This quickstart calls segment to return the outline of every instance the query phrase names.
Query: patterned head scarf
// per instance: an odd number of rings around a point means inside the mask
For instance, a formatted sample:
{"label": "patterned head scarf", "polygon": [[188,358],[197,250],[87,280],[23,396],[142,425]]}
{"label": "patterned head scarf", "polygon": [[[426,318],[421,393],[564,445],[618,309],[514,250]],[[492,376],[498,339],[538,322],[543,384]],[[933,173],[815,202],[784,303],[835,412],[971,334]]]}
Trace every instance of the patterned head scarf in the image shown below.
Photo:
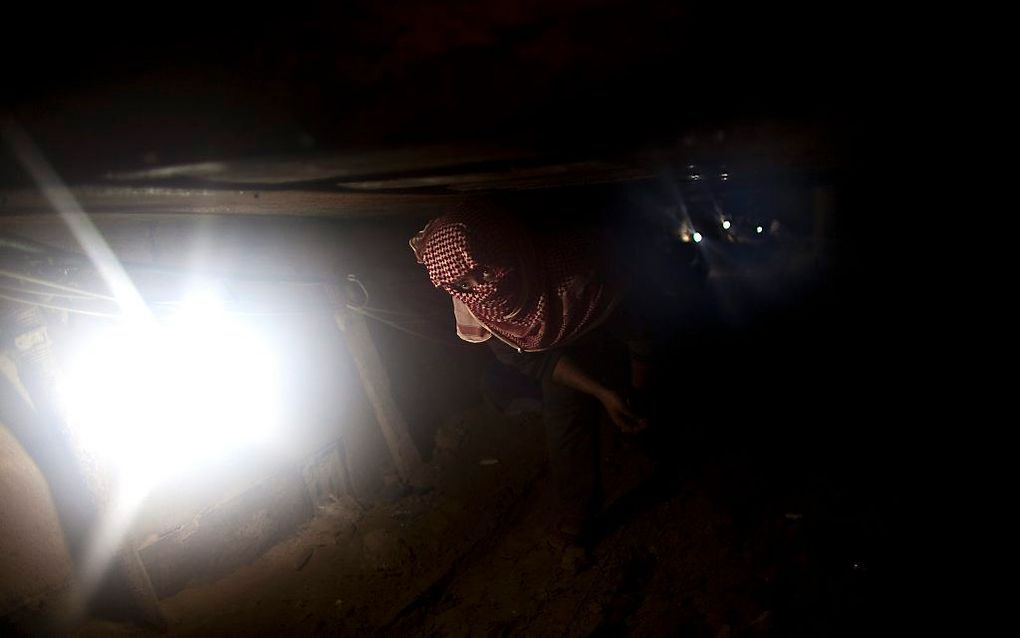
{"label": "patterned head scarf", "polygon": [[467,307],[486,328],[522,350],[535,351],[563,345],[584,333],[606,314],[613,298],[592,257],[591,243],[580,237],[529,235],[521,225],[498,215],[471,211],[457,211],[434,220],[410,242],[418,261],[424,265],[434,286],[442,288]]}

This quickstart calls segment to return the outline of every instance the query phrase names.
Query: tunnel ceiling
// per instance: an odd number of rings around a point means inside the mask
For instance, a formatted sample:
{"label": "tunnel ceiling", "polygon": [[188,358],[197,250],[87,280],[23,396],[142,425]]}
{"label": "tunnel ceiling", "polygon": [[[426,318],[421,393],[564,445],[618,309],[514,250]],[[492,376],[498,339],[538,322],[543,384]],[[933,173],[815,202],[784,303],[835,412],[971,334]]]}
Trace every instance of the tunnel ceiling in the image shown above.
{"label": "tunnel ceiling", "polygon": [[[653,176],[665,160],[679,162],[735,154],[802,165],[833,163],[832,141],[824,134],[851,111],[832,28],[839,16],[770,9],[749,13],[709,10],[671,2],[467,2],[448,0],[434,3],[357,1],[331,8],[212,13],[180,6],[149,17],[71,7],[55,17],[25,4],[12,10],[9,22],[18,34],[2,43],[6,82],[2,109],[29,132],[63,177],[74,185],[107,188],[105,197],[136,200],[158,212],[178,204],[144,188],[229,189],[242,202],[246,190],[255,213],[275,210],[249,192],[258,188],[335,193],[336,201],[371,201],[357,210],[405,212],[412,193],[462,193],[625,181]],[[32,186],[6,149],[0,161],[0,186],[11,193]],[[10,194],[0,205],[5,216],[30,212],[31,206],[12,209]],[[205,212],[212,206],[202,202],[186,212]]]}

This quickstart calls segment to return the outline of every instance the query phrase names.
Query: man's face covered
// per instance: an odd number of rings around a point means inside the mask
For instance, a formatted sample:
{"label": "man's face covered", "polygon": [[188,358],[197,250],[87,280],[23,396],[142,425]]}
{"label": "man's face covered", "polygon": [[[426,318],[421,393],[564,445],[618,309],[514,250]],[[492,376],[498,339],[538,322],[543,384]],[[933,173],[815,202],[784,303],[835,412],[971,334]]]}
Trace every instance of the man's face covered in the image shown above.
{"label": "man's face covered", "polygon": [[612,303],[613,297],[590,254],[590,245],[579,235],[529,235],[521,224],[505,217],[474,212],[455,212],[434,220],[410,242],[420,264],[424,264],[434,286],[442,288],[469,309],[472,315],[490,331],[522,350],[536,351],[564,344],[581,335],[606,314]]}
{"label": "man's face covered", "polygon": [[423,233],[416,249],[419,260],[425,265],[432,283],[448,292],[484,318],[502,320],[518,310],[521,302],[520,259],[514,253],[518,243],[510,232],[501,232],[498,224],[477,216],[454,214],[432,221]]}

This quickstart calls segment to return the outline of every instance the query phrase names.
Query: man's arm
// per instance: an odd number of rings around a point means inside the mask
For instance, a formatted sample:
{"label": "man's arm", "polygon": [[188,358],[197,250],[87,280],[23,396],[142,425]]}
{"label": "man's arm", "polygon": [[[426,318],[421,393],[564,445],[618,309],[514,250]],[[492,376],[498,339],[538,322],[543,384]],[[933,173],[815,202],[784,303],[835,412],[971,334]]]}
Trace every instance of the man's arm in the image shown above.
{"label": "man's arm", "polygon": [[635,433],[644,430],[647,426],[647,421],[630,410],[622,396],[604,385],[591,376],[567,356],[561,356],[556,363],[552,375],[553,381],[594,397],[602,403],[613,422],[622,432]]}

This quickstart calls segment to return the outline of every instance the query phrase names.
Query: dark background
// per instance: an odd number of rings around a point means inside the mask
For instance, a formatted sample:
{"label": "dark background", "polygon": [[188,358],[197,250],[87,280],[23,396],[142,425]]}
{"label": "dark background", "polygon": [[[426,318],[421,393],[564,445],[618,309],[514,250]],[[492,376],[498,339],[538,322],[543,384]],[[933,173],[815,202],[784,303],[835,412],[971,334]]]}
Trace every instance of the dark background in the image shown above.
{"label": "dark background", "polygon": [[84,160],[133,163],[148,151],[159,150],[161,163],[343,146],[465,141],[522,144],[567,153],[663,144],[698,126],[772,121],[822,125],[852,141],[866,106],[883,99],[876,83],[885,67],[869,38],[882,29],[882,17],[859,9],[825,9],[785,6],[752,9],[694,6],[682,3],[601,1],[525,2],[343,3],[343,7],[299,9],[268,4],[264,10],[239,12],[179,4],[162,12],[71,8],[55,12],[23,4],[5,9],[3,55],[5,68],[4,103],[30,127],[54,127],[45,140],[71,169]]}

